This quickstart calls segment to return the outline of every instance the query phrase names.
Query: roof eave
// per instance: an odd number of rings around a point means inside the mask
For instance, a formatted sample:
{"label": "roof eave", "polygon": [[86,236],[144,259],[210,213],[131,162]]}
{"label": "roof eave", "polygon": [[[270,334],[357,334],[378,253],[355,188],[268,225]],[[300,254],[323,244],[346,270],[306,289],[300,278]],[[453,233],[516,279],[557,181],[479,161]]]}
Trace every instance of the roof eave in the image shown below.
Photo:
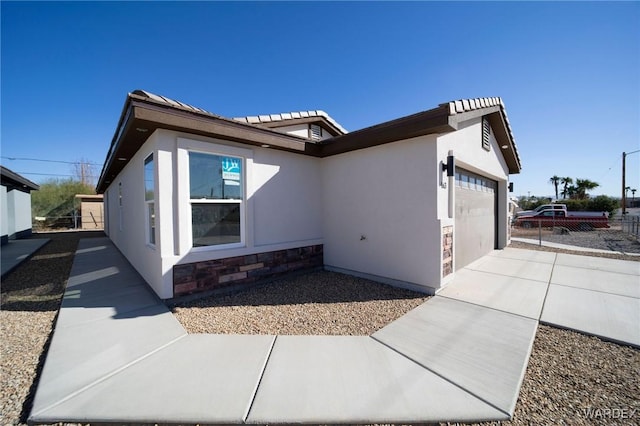
{"label": "roof eave", "polygon": [[103,193],[136,152],[157,129],[163,129],[200,135],[213,138],[217,137],[246,144],[261,146],[268,145],[270,148],[319,156],[318,147],[308,143],[306,139],[272,130],[230,120],[219,117],[209,113],[202,113],[160,103],[131,93],[127,99],[96,188],[96,193]]}
{"label": "roof eave", "polygon": [[21,189],[27,189],[28,193],[32,190],[39,190],[40,186],[22,176],[3,166],[0,166],[0,169],[3,180],[8,180],[12,182],[16,188]]}
{"label": "roof eave", "polygon": [[334,155],[398,141],[431,134],[445,133],[455,130],[448,122],[448,108],[440,107],[434,109],[399,118],[333,138],[322,141],[322,157]]}
{"label": "roof eave", "polygon": [[474,119],[487,116],[499,146],[501,147],[501,151],[509,170],[509,174],[519,174],[521,170],[521,163],[515,142],[512,136],[509,124],[502,104],[485,107],[463,112],[454,112],[449,117],[449,123],[454,129],[458,129],[461,123]]}

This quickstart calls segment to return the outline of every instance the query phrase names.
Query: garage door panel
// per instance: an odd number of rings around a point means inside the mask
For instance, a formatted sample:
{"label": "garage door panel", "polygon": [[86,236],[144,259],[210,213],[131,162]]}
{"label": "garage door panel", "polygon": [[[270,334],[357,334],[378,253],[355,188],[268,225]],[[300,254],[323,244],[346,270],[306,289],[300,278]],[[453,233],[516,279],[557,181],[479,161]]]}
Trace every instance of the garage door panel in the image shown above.
{"label": "garage door panel", "polygon": [[[454,253],[456,270],[489,253],[495,248],[496,242],[496,190],[497,186],[495,182],[471,173],[459,170],[460,181],[456,184],[456,200],[454,238]],[[474,176],[478,176],[477,180],[483,182],[476,184]],[[469,175],[470,179],[473,183],[469,183]],[[466,175],[467,180],[463,180]]]}

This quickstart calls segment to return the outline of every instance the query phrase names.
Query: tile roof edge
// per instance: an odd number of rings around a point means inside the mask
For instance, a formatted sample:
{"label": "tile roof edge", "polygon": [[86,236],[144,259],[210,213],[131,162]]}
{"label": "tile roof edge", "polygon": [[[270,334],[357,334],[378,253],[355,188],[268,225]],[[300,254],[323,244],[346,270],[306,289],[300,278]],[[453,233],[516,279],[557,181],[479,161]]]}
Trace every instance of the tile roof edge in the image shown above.
{"label": "tile roof edge", "polygon": [[328,121],[332,125],[345,135],[348,131],[343,127],[327,113],[322,110],[307,110],[305,111],[295,111],[272,114],[267,114],[255,116],[233,117],[232,119],[240,122],[244,122],[254,124],[268,123],[287,120],[295,120],[300,118],[315,117],[321,117]]}

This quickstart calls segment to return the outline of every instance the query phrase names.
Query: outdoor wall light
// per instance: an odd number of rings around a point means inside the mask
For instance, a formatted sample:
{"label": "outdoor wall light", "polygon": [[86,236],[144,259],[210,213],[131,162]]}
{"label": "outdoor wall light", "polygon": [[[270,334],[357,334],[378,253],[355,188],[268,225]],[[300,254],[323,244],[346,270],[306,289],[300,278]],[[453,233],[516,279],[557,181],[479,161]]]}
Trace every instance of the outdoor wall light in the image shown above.
{"label": "outdoor wall light", "polygon": [[264,148],[268,148],[271,146],[268,144],[262,144],[261,147]]}
{"label": "outdoor wall light", "polygon": [[514,183],[512,182],[510,182],[508,188],[510,193],[512,193],[514,190]]}
{"label": "outdoor wall light", "polygon": [[452,177],[455,176],[455,160],[453,155],[448,155],[446,165],[443,161],[442,166],[442,172],[446,171],[448,177]]}
{"label": "outdoor wall light", "polygon": [[148,129],[144,128],[137,128],[135,129],[139,132],[145,133],[148,132]]}
{"label": "outdoor wall light", "polygon": [[507,149],[508,147],[508,145],[502,145],[501,148],[503,149]]}

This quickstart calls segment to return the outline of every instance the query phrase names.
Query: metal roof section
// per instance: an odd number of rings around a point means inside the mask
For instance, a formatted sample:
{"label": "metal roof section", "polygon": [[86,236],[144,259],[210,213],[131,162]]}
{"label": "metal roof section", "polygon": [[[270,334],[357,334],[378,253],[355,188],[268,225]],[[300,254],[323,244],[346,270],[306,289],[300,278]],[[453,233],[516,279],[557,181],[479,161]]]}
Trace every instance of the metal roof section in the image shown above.
{"label": "metal roof section", "polygon": [[1,177],[2,185],[10,188],[28,192],[32,190],[39,190],[40,186],[18,174],[5,167],[0,165],[0,173]]}
{"label": "metal roof section", "polygon": [[513,153],[518,164],[520,166],[521,162],[517,147],[503,101],[500,97],[490,97],[486,98],[463,99],[440,104],[440,107],[448,107],[450,116],[454,116],[459,114],[492,107],[499,107],[503,120],[504,125],[506,129],[513,148]]}
{"label": "metal roof section", "polygon": [[273,114],[241,117],[234,117],[233,120],[254,124],[261,124],[270,123],[308,118],[318,117],[323,119],[330,123],[334,127],[343,135],[349,132],[323,110],[310,110],[308,111],[302,111]]}
{"label": "metal roof section", "polygon": [[142,96],[160,103],[167,104],[177,108],[193,112],[201,113],[209,115],[220,118],[223,118],[203,109],[186,104],[163,96],[154,94],[147,91],[141,90],[135,90],[130,94],[135,95]]}

